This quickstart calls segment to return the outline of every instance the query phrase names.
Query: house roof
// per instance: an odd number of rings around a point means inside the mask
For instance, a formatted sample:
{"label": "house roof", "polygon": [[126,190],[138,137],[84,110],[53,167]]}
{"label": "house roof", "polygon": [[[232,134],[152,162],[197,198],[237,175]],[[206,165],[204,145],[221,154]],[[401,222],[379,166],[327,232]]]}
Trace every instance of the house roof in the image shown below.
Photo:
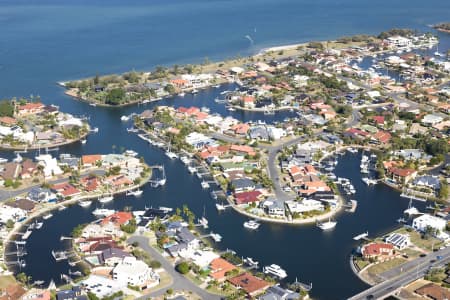
{"label": "house roof", "polygon": [[259,198],[258,198],[261,194],[261,192],[259,191],[249,191],[245,192],[235,193],[234,195],[236,203],[237,204],[245,204],[247,203],[259,201]]}
{"label": "house roof", "polygon": [[421,295],[426,296],[432,299],[439,300],[450,299],[450,291],[447,289],[438,285],[433,283],[429,283],[414,291],[418,294]]}
{"label": "house roof", "polygon": [[18,107],[19,111],[28,110],[33,110],[38,109],[43,107],[45,106],[41,103],[35,103],[29,102],[27,103]]}
{"label": "house roof", "polygon": [[250,294],[254,294],[268,287],[269,287],[270,284],[266,281],[257,277],[256,277],[249,273],[244,273],[242,274],[234,277],[228,280],[230,283],[238,287],[241,287],[246,293]]}
{"label": "house roof", "polygon": [[95,154],[97,155],[83,155],[81,161],[82,159],[82,164],[94,164],[102,159],[102,157],[103,156]]}
{"label": "house roof", "polygon": [[234,269],[236,269],[236,266],[235,266],[224,259],[219,257],[210,262],[210,270],[211,268],[210,276],[217,280],[222,279],[226,276],[226,273]]}
{"label": "house roof", "polygon": [[380,255],[381,255],[387,252],[387,251],[391,251],[395,248],[394,247],[392,244],[386,243],[372,243],[365,246],[362,251],[363,255],[373,256]]}
{"label": "house roof", "polygon": [[0,123],[2,123],[6,125],[15,125],[17,122],[18,121],[14,118],[6,116],[2,116],[4,117],[0,117]]}
{"label": "house roof", "polygon": [[119,226],[125,224],[130,221],[133,217],[132,213],[128,212],[117,212],[105,218],[101,221],[102,225],[104,225],[108,223],[112,223]]}
{"label": "house roof", "polygon": [[404,168],[390,167],[389,170],[392,174],[402,177],[410,176],[412,174],[416,172],[414,169]]}

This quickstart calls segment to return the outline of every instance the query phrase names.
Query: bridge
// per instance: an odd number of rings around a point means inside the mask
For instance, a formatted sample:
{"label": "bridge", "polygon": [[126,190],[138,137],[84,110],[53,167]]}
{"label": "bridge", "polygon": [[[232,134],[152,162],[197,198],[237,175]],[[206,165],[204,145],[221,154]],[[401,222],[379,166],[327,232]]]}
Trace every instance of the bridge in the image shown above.
{"label": "bridge", "polygon": [[385,281],[373,286],[362,292],[347,299],[349,300],[376,299],[383,299],[393,294],[398,290],[408,284],[426,275],[430,268],[439,268],[443,267],[450,262],[450,247],[431,253],[424,257],[420,257],[416,259],[403,264],[381,274]]}

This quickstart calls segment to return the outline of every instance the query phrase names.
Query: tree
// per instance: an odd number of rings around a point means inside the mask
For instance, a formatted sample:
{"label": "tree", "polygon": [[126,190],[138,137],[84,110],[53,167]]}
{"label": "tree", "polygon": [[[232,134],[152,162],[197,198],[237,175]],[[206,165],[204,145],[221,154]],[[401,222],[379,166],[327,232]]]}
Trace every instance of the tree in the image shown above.
{"label": "tree", "polygon": [[186,262],[182,262],[175,266],[176,271],[177,271],[182,274],[183,274],[183,275],[188,273],[190,269],[190,267],[188,263]]}
{"label": "tree", "polygon": [[442,180],[441,180],[439,192],[439,198],[442,200],[446,200],[448,197],[448,185],[446,181]]}
{"label": "tree", "polygon": [[6,227],[9,229],[13,228],[15,223],[14,222],[12,219],[9,219],[6,223]]}
{"label": "tree", "polygon": [[108,104],[114,105],[118,105],[122,103],[125,99],[125,91],[121,88],[116,88],[109,91],[106,96],[106,101],[104,101]]}
{"label": "tree", "polygon": [[171,84],[167,84],[164,88],[165,91],[170,94],[174,94],[176,92],[175,87]]}
{"label": "tree", "polygon": [[14,107],[10,101],[8,100],[3,100],[1,101],[0,102],[0,117],[6,116],[13,117],[14,113]]}

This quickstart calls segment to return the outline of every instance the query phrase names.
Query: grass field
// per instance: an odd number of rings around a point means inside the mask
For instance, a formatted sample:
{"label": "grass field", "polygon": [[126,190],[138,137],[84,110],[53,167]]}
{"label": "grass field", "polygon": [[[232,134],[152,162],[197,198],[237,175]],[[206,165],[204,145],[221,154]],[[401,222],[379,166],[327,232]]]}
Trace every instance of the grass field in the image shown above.
{"label": "grass field", "polygon": [[367,272],[372,275],[378,275],[384,272],[402,264],[406,262],[406,259],[400,258],[395,258],[388,261],[376,264],[372,266],[367,269]]}
{"label": "grass field", "polygon": [[0,289],[3,289],[16,282],[14,277],[10,275],[6,276],[0,276]]}

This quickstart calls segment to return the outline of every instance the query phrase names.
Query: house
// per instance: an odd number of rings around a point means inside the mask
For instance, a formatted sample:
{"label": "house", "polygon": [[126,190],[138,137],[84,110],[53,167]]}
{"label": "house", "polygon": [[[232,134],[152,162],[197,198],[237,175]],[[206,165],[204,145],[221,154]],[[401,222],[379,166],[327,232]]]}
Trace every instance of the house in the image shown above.
{"label": "house", "polygon": [[425,297],[428,299],[439,300],[445,300],[450,299],[450,291],[446,288],[441,286],[434,283],[430,283],[421,287],[414,291],[418,294]]}
{"label": "house", "polygon": [[267,129],[270,139],[274,140],[278,140],[287,135],[285,130],[281,128],[279,128],[272,126],[268,126]]}
{"label": "house", "polygon": [[412,225],[413,228],[419,231],[424,232],[428,229],[426,228],[432,228],[432,229],[441,231],[445,230],[447,223],[445,219],[427,214],[423,214],[413,220]]}
{"label": "house", "polygon": [[393,233],[392,234],[385,238],[385,242],[391,244],[398,249],[401,250],[409,246],[411,243],[409,235],[405,234]]}
{"label": "house", "polygon": [[17,207],[13,207],[4,205],[0,205],[0,224],[6,224],[9,220],[18,221],[25,219],[27,216],[27,212]]}
{"label": "house", "polygon": [[405,184],[409,182],[411,180],[417,175],[417,171],[416,170],[407,168],[389,167],[388,170],[388,176],[390,176],[393,181],[398,183],[401,184]]}
{"label": "house", "polygon": [[61,184],[56,184],[51,187],[52,191],[56,192],[59,195],[65,198],[75,196],[81,194],[81,191],[76,188],[72,185],[68,183],[59,183]]}
{"label": "house", "polygon": [[228,280],[231,284],[238,288],[242,289],[250,296],[254,296],[263,292],[270,286],[270,283],[253,275],[249,273],[244,273],[242,274],[229,279]]}
{"label": "house", "polygon": [[263,194],[259,191],[258,191],[252,190],[254,191],[247,191],[236,193],[234,194],[235,202],[237,205],[246,204],[257,202],[261,201],[260,200],[260,196]]}
{"label": "house", "polygon": [[35,206],[35,202],[31,201],[32,200],[25,199],[21,198],[23,199],[18,199],[13,202],[9,202],[5,203],[5,204],[14,208],[19,208],[27,212],[30,212],[34,210]]}
{"label": "house", "polygon": [[426,187],[430,188],[434,190],[439,190],[440,188],[440,182],[439,177],[435,176],[427,175],[422,175],[424,176],[420,176],[414,179],[413,184],[420,187]]}
{"label": "house", "polygon": [[[21,299],[24,300],[51,300],[51,294],[49,290],[44,290],[32,288],[32,289],[28,291],[25,295],[23,295]],[[0,299],[2,299],[1,296]]]}
{"label": "house", "polygon": [[246,178],[238,178],[240,179],[235,179],[231,181],[231,185],[236,193],[246,191],[250,191],[255,189],[255,184],[252,179]]}
{"label": "house", "polygon": [[242,97],[242,106],[246,108],[251,109],[255,107],[255,97],[247,95]]}
{"label": "house", "polygon": [[443,121],[443,119],[441,116],[432,114],[426,114],[421,121],[425,126],[433,126]]}
{"label": "house", "polygon": [[83,295],[82,296],[81,289],[79,286],[74,286],[70,289],[57,291],[56,294],[56,300],[87,300],[88,298],[87,296]]}
{"label": "house", "polygon": [[102,160],[102,156],[100,155],[83,155],[81,159],[81,162],[82,166],[86,168],[93,167],[97,164],[96,163]]}
{"label": "house", "polygon": [[27,196],[29,199],[35,202],[47,202],[56,198],[55,194],[51,192],[51,190],[46,188],[38,187],[34,187],[28,192]]}
{"label": "house", "polygon": [[20,170],[20,165],[14,162],[8,162],[3,165],[3,169],[4,170],[0,171],[0,177],[4,180],[14,180],[18,178]]}
{"label": "house", "polygon": [[132,219],[133,219],[133,216],[131,212],[117,212],[113,214],[102,219],[101,224],[104,225],[108,224],[109,223],[113,224],[117,227],[119,227],[126,224]]}
{"label": "house", "polygon": [[4,117],[0,117],[0,124],[7,126],[13,126],[17,124],[17,120],[14,118],[7,116],[2,116]]}
{"label": "house", "polygon": [[108,266],[115,266],[121,262],[125,257],[129,257],[133,256],[129,253],[119,248],[108,248],[100,253],[99,256],[99,261],[104,264]]}
{"label": "house", "polygon": [[392,244],[384,243],[371,243],[364,246],[363,247],[361,253],[363,257],[367,259],[374,258],[387,258],[393,256],[395,252],[394,247]]}
{"label": "house", "polygon": [[23,179],[28,179],[36,175],[38,172],[37,164],[30,159],[26,159],[22,162],[20,176]]}
{"label": "house", "polygon": [[250,127],[248,124],[244,123],[240,123],[236,124],[231,127],[231,131],[233,131],[235,135],[242,136],[246,136],[248,131]]}
{"label": "house", "polygon": [[283,202],[273,198],[269,198],[269,199],[264,200],[260,205],[265,211],[267,214],[272,216],[279,217],[284,217],[285,215],[284,203]]}
{"label": "house", "polygon": [[391,134],[388,132],[387,131],[379,130],[379,131],[372,135],[372,138],[378,142],[382,144],[384,144],[388,143],[391,139]]}
{"label": "house", "polygon": [[252,126],[249,131],[249,135],[251,139],[266,141],[270,140],[269,139],[269,134],[265,126]]}
{"label": "house", "polygon": [[209,276],[216,280],[220,282],[221,281],[225,280],[229,272],[236,269],[236,266],[235,266],[224,259],[219,257],[220,258],[217,258],[212,261],[211,262],[209,266],[210,271]]}
{"label": "house", "polygon": [[243,145],[231,145],[229,150],[239,154],[243,154],[251,156],[253,156],[256,154],[255,149],[249,146]]}
{"label": "house", "polygon": [[43,166],[43,170],[41,171],[45,174],[43,175],[47,178],[50,178],[54,176],[63,174],[62,170],[58,164],[57,159],[52,157],[50,154],[42,154],[36,157],[37,162],[38,160],[38,165]]}
{"label": "house", "polygon": [[112,279],[105,277],[97,275],[91,275],[80,283],[86,292],[90,292],[94,294],[101,299],[109,296],[113,294],[126,288],[127,285]]}
{"label": "house", "polygon": [[29,102],[23,105],[19,105],[17,108],[17,115],[20,116],[25,116],[31,114],[35,114],[43,112],[44,106],[42,103],[35,103]]}
{"label": "house", "polygon": [[144,289],[157,285],[159,282],[159,275],[152,270],[145,262],[138,260],[135,257],[132,256],[128,257],[124,257],[122,261],[116,265],[112,272],[113,279],[121,283],[126,283],[126,285],[135,286]]}
{"label": "house", "polygon": [[10,300],[21,299],[21,298],[25,293],[26,292],[24,288],[19,284],[15,283],[17,284],[11,284],[4,289],[3,294],[1,290],[0,293],[0,300]]}
{"label": "house", "polygon": [[292,291],[291,290],[282,288],[279,284],[274,286],[270,287],[266,290],[266,293],[258,298],[258,300],[296,300],[300,298],[300,294]]}
{"label": "house", "polygon": [[129,178],[122,174],[118,174],[120,175],[112,175],[104,179],[104,183],[111,186],[115,188],[119,188],[133,184],[133,181],[129,179]]}

